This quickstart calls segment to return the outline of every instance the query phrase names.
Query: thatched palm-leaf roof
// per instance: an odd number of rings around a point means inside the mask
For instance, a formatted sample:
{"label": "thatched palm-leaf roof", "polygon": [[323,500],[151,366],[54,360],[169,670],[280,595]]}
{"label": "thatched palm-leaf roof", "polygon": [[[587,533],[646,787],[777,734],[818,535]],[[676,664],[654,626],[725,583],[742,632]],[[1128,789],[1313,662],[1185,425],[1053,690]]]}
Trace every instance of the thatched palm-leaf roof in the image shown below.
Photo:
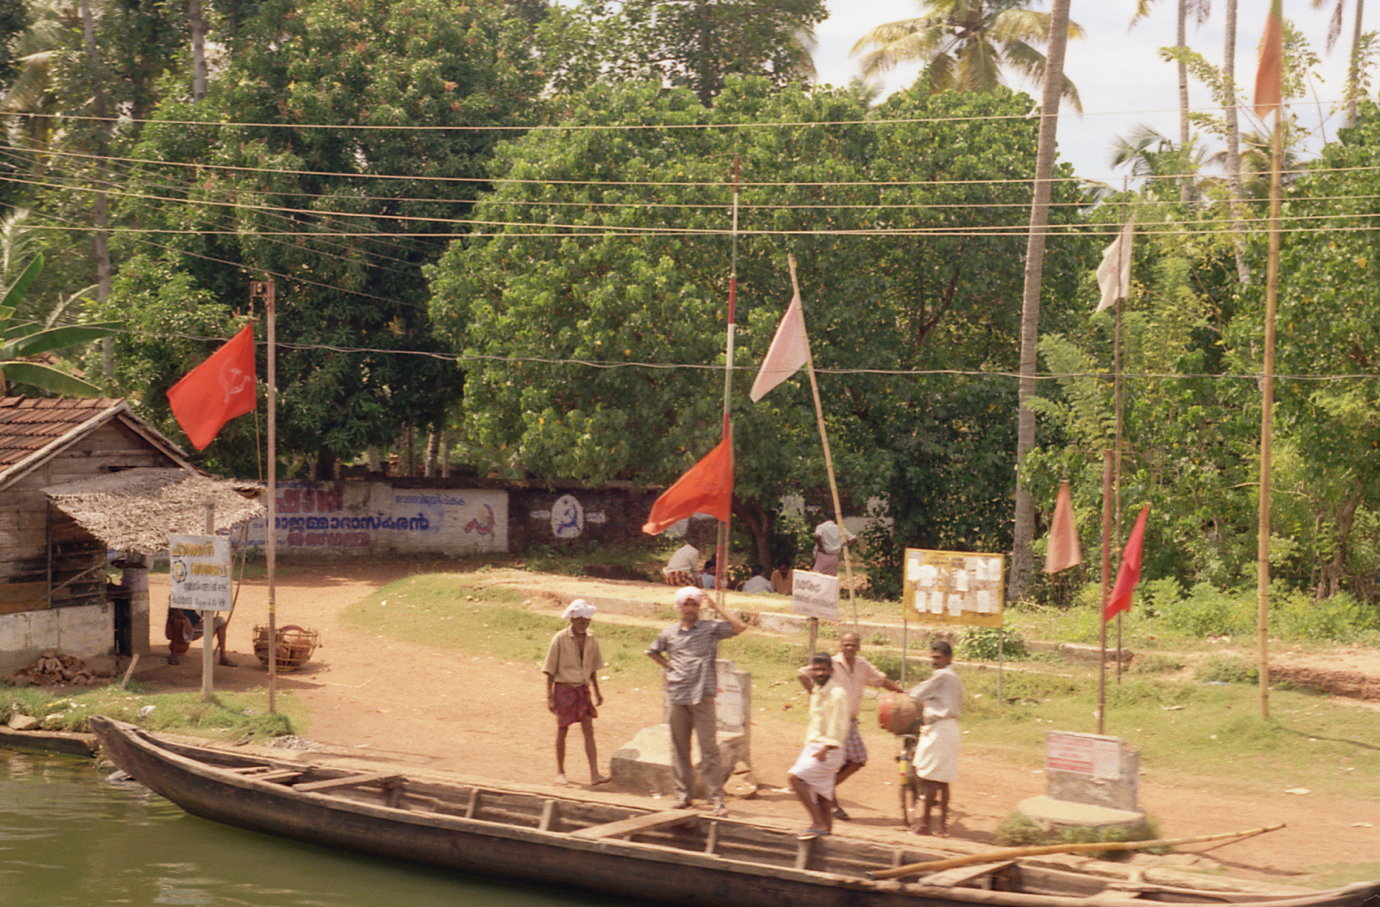
{"label": "thatched palm-leaf roof", "polygon": [[205,507],[208,501],[214,505],[214,525],[217,532],[224,532],[265,512],[260,501],[245,497],[244,492],[256,495],[262,489],[255,484],[214,479],[176,468],[137,468],[66,482],[43,489],[53,504],[110,548],[151,555],[167,548],[169,534],[205,534]]}

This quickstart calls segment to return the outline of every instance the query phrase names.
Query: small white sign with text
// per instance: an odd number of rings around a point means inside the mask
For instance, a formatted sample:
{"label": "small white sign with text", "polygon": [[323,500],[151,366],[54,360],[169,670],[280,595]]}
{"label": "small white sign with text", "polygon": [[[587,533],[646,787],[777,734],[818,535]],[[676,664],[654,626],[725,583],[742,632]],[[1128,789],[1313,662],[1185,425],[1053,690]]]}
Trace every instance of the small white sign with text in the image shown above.
{"label": "small white sign with text", "polygon": [[170,570],[170,588],[169,607],[197,611],[213,611],[228,610],[232,607],[230,539],[224,536],[169,535]]}
{"label": "small white sign with text", "polygon": [[838,577],[796,569],[792,571],[792,612],[805,616],[836,621],[838,614],[839,588]]}

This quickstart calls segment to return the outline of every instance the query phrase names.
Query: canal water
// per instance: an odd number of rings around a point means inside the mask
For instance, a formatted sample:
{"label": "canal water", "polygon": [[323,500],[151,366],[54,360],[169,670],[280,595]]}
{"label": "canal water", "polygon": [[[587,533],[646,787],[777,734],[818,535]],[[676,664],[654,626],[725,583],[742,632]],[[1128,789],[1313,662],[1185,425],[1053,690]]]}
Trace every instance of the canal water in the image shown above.
{"label": "canal water", "polygon": [[109,785],[92,760],[0,750],[0,904],[4,907],[56,907],[60,905],[195,905],[199,907],[347,907],[433,907],[472,904],[499,907],[555,907],[559,905],[610,905],[616,902],[548,889],[511,885],[402,865],[259,835],[189,816],[173,804],[135,784]]}

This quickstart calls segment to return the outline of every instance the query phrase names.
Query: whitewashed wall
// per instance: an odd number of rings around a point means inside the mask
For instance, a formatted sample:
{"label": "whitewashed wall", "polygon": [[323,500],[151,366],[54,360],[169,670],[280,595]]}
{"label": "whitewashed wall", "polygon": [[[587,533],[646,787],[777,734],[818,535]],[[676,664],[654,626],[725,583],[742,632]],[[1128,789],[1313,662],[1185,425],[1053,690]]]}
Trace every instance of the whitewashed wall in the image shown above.
{"label": "whitewashed wall", "polygon": [[[276,541],[280,553],[363,555],[388,552],[452,554],[470,552],[506,552],[508,548],[508,493],[501,490],[395,488],[383,482],[346,481],[317,483],[297,482],[280,484],[277,491]],[[262,548],[266,543],[265,524],[262,519],[251,524],[248,544]]]}

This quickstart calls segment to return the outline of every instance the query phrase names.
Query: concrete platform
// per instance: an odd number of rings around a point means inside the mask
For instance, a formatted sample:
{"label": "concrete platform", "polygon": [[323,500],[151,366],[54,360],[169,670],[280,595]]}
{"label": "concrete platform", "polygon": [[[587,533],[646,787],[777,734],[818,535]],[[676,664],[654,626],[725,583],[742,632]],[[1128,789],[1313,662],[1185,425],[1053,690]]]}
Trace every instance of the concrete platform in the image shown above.
{"label": "concrete platform", "polygon": [[1017,807],[1018,813],[1045,829],[1074,828],[1104,828],[1118,826],[1133,826],[1145,822],[1144,812],[1126,810],[1056,799],[1052,797],[1042,795],[1022,800]]}
{"label": "concrete platform", "polygon": [[[636,734],[633,740],[619,748],[613,755],[610,762],[610,773],[616,785],[630,790],[674,795],[674,789],[671,771],[671,750],[669,726],[665,723],[644,728]],[[739,762],[746,762],[748,758],[748,737],[743,733],[720,730],[717,735],[721,759],[721,768],[727,776]],[[698,772],[701,764],[701,757],[697,743],[692,739],[692,760]],[[698,780],[692,796],[703,797],[704,791]]]}

